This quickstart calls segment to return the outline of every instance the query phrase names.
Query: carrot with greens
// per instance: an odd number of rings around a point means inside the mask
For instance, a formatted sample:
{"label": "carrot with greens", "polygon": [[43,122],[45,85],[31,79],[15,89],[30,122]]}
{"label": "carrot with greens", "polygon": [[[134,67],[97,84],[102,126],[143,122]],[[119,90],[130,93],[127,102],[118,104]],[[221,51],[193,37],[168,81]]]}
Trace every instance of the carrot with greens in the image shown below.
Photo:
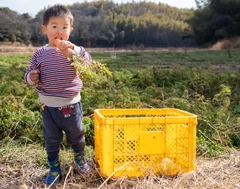
{"label": "carrot with greens", "polygon": [[65,57],[72,59],[73,54],[75,54],[73,50],[74,49],[69,48],[72,46],[70,42],[67,41],[63,41],[59,39],[55,39],[54,42],[55,46],[60,50]]}
{"label": "carrot with greens", "polygon": [[75,69],[78,73],[79,77],[83,80],[94,81],[94,80],[98,80],[102,77],[111,77],[112,75],[112,74],[108,68],[105,65],[95,61],[92,62],[87,60],[83,57],[76,55],[72,49],[70,48],[66,48],[62,49],[61,46],[68,45],[69,42],[60,40],[61,39],[55,39],[54,43],[59,50],[68,58],[71,57],[72,64],[71,62],[71,64]]}

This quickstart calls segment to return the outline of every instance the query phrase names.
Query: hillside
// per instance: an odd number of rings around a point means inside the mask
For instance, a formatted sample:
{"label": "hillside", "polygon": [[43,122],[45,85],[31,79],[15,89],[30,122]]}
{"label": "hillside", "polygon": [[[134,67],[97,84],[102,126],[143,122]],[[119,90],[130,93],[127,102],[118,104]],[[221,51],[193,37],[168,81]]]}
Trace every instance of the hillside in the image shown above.
{"label": "hillside", "polygon": [[[73,14],[74,18],[74,29],[69,40],[76,44],[86,47],[163,47],[172,46],[176,47],[183,46],[194,46],[194,42],[188,39],[182,40],[182,37],[189,34],[190,30],[186,20],[190,18],[192,14],[192,10],[186,9],[179,9],[162,4],[161,3],[157,4],[149,2],[135,2],[123,4],[119,4],[108,1],[97,1],[93,2],[75,3],[69,7]],[[2,19],[0,21],[1,28],[0,29],[0,42],[20,42],[26,44],[31,44],[36,46],[45,44],[47,42],[47,38],[42,33],[40,28],[42,23],[42,15],[44,10],[39,10],[39,12],[34,19],[27,14],[19,15],[8,8],[0,8],[0,15]]]}

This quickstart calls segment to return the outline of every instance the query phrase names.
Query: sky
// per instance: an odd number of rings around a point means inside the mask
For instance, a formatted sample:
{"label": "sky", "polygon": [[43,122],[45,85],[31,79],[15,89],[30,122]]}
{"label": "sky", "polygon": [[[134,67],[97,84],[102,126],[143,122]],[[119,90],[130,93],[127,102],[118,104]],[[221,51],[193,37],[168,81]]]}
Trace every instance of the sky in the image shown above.
{"label": "sky", "polygon": [[[85,1],[89,2],[94,0],[0,0],[0,7],[7,7],[14,11],[18,12],[19,14],[28,13],[29,13],[30,16],[35,17],[35,16],[38,12],[46,7],[56,4],[72,5],[72,4],[77,2],[81,3]],[[145,1],[150,1],[156,3],[161,3],[168,4],[168,5],[180,8],[196,8],[195,0],[147,0]],[[132,0],[113,0],[113,2],[117,3],[121,3],[132,2]],[[134,2],[142,1],[144,0],[134,0]]]}

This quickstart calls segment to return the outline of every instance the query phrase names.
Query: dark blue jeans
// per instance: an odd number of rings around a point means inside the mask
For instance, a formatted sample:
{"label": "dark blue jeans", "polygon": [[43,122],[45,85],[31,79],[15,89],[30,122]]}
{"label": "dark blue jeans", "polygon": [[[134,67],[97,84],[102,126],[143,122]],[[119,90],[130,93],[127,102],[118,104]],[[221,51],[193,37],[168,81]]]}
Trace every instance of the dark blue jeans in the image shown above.
{"label": "dark blue jeans", "polygon": [[67,141],[74,151],[75,152],[82,152],[84,149],[85,145],[85,141],[84,130],[82,126],[82,106],[80,102],[78,103],[58,108],[53,107],[41,106],[41,112],[43,123],[43,131],[45,143],[45,146],[47,153],[55,152],[59,151],[60,147],[63,137],[63,132],[65,132]]}

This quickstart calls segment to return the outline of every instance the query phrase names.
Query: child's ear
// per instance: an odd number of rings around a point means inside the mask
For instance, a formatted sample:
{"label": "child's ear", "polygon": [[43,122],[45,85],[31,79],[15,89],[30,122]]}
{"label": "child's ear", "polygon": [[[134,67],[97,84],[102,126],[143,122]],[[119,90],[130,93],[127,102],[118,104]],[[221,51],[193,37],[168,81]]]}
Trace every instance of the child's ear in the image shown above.
{"label": "child's ear", "polygon": [[70,33],[73,31],[73,27],[70,28]]}
{"label": "child's ear", "polygon": [[45,25],[41,25],[41,27],[43,34],[47,34],[46,27]]}

